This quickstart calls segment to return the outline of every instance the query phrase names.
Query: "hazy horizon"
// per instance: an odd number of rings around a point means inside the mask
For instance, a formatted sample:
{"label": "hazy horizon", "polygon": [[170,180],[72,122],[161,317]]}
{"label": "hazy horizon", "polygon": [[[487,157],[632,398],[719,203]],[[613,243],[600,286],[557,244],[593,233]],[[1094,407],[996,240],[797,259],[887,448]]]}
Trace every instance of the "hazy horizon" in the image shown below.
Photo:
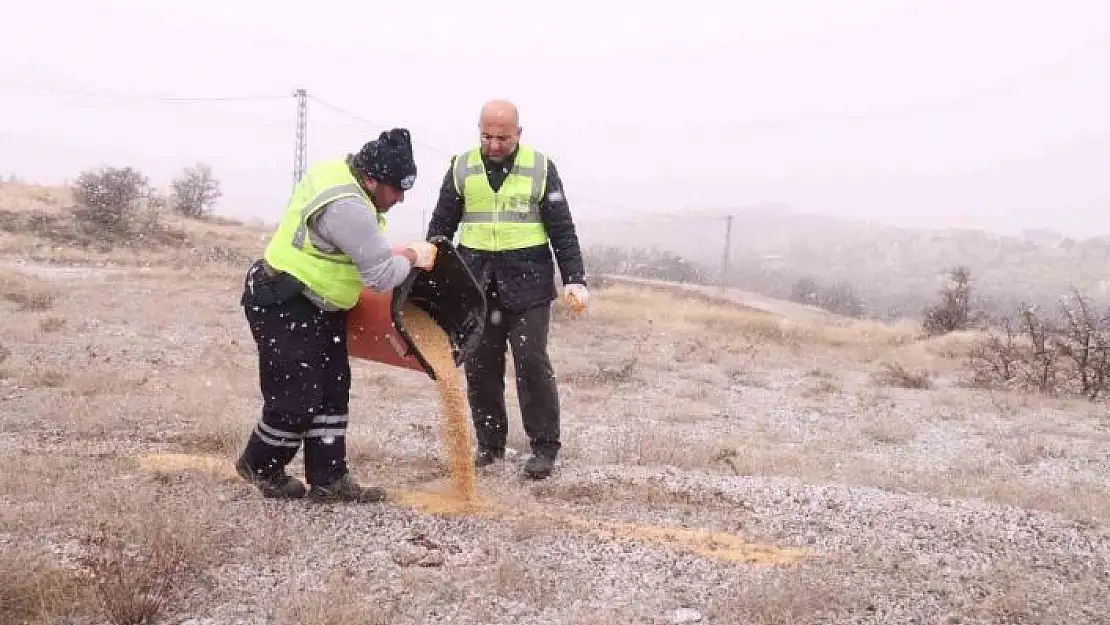
{"label": "hazy horizon", "polygon": [[[507,97],[520,105],[525,140],[552,156],[564,177],[574,213],[581,223],[651,213],[775,204],[791,211],[908,227],[973,227],[1007,233],[1046,228],[1074,237],[1109,233],[1110,189],[1105,181],[1110,165],[1110,4],[1091,2],[1048,3],[865,1],[768,3],[694,2],[685,8],[644,2],[636,14],[627,5],[566,2],[558,6],[450,5],[441,0],[405,4],[322,2],[313,7],[270,3],[164,2],[54,0],[8,6],[0,30],[3,82],[0,175],[53,184],[102,164],[135,166],[163,186],[187,164],[210,163],[225,192],[216,212],[239,218],[277,219],[293,179],[295,88],[304,87],[318,100],[309,100],[308,153],[310,161],[351,152],[389,126],[406,126],[414,132],[420,173],[416,188],[393,214],[395,232],[416,232],[432,209],[450,155],[476,144],[478,107],[488,98]],[[169,102],[158,97],[244,97],[269,99],[216,102]]]}

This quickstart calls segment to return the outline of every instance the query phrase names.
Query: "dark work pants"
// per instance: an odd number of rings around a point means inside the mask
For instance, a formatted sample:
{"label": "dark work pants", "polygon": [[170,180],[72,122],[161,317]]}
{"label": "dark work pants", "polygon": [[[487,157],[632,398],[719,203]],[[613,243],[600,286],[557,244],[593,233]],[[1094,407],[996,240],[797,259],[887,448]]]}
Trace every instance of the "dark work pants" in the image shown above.
{"label": "dark work pants", "polygon": [[551,310],[549,305],[541,305],[519,313],[513,313],[496,308],[496,299],[490,299],[491,308],[480,343],[465,364],[469,400],[478,446],[501,453],[505,448],[508,423],[505,400],[506,350],[511,348],[515,367],[518,400],[524,428],[534,454],[555,457],[560,449],[560,409],[557,385],[547,349]]}
{"label": "dark work pants", "polygon": [[346,312],[325,312],[301,294],[281,303],[264,307],[245,304],[244,311],[258,349],[260,387],[264,403],[261,418],[252,431],[245,450],[246,464],[263,476],[280,472],[292,460],[303,442],[306,476],[310,485],[331,483],[347,471],[345,438],[351,377],[346,340]]}

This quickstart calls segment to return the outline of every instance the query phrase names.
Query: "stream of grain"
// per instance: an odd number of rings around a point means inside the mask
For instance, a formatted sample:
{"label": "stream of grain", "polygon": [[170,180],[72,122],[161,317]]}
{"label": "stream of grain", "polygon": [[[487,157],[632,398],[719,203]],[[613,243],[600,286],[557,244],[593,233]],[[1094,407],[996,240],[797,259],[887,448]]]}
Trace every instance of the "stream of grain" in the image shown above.
{"label": "stream of grain", "polygon": [[403,312],[406,326],[413,340],[433,369],[437,378],[436,383],[441,400],[444,432],[451,471],[455,497],[462,503],[469,505],[477,505],[475,470],[473,463],[473,450],[468,427],[466,394],[460,371],[455,365],[449,338],[427,313],[410,303],[406,303]]}

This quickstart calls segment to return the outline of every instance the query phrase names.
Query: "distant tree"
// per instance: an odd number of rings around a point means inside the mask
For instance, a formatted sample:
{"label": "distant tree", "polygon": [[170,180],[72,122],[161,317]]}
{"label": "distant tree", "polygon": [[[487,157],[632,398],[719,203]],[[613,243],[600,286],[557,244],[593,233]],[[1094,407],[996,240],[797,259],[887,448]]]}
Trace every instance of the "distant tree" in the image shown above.
{"label": "distant tree", "polygon": [[960,265],[949,271],[947,282],[940,291],[941,301],[937,304],[927,306],[923,313],[922,327],[928,335],[934,336],[965,329],[971,324],[970,285],[970,270],[965,266]]}
{"label": "distant tree", "polygon": [[819,297],[820,287],[814,279],[807,277],[803,277],[795,282],[791,290],[790,299],[795,302],[806,304],[816,304]]}
{"label": "distant tree", "polygon": [[858,296],[854,287],[846,282],[837,282],[821,291],[818,296],[817,305],[825,309],[835,313],[856,318],[862,318],[866,313],[866,307],[862,299]]}
{"label": "distant tree", "polygon": [[189,218],[201,218],[210,213],[217,200],[222,196],[219,182],[213,175],[210,167],[202,163],[194,167],[185,169],[181,176],[172,181],[172,192],[171,201],[174,212]]}

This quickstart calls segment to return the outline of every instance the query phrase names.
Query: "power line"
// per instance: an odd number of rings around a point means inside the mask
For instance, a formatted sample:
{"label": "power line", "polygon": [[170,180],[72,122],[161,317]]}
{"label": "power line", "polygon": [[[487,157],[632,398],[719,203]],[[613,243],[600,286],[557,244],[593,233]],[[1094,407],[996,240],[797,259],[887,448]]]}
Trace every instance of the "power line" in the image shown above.
{"label": "power line", "polygon": [[[309,95],[308,97],[325,107],[350,118],[376,128],[384,128],[384,124],[375,121],[323,100],[315,96]],[[456,152],[450,150],[446,150],[419,140],[414,138],[412,142],[440,154],[447,156],[455,156]],[[619,206],[615,204],[598,200],[590,197],[578,196],[588,202],[602,206],[623,210],[628,207]]]}
{"label": "power line", "polygon": [[[372,120],[346,109],[330,103],[312,95],[308,95],[308,97],[326,108],[372,127],[380,129],[384,129],[386,124]],[[442,149],[414,138],[413,143],[421,146],[440,154],[452,157],[455,153],[451,151]]]}
{"label": "power line", "polygon": [[[160,103],[218,103],[286,100],[290,98],[289,94],[275,94],[204,96],[182,96],[174,95],[109,93],[69,88],[34,85],[23,83],[8,84],[28,91],[110,100]],[[306,89],[298,88],[291,95],[296,100],[295,139],[293,173],[294,184],[301,179],[307,166],[307,103],[309,99],[334,112],[377,129],[384,128],[383,124],[308,93]],[[714,209],[703,210],[696,212],[638,212],[637,219],[680,219],[688,221],[694,219],[726,220],[726,244],[725,257],[722,264],[727,267],[729,242],[731,231],[732,215],[714,214],[704,214]],[[627,210],[631,208],[586,196],[577,196],[587,203],[619,210]],[[457,153],[413,138],[413,142],[436,153],[452,157]],[[734,207],[717,209],[717,211],[731,211]]]}
{"label": "power line", "polygon": [[289,95],[262,95],[212,96],[176,96],[145,94],[122,94],[98,92],[66,88],[36,86],[16,83],[16,87],[29,91],[44,93],[70,95],[100,99],[172,103],[202,103],[225,102],[260,101],[283,99],[288,99]]}

